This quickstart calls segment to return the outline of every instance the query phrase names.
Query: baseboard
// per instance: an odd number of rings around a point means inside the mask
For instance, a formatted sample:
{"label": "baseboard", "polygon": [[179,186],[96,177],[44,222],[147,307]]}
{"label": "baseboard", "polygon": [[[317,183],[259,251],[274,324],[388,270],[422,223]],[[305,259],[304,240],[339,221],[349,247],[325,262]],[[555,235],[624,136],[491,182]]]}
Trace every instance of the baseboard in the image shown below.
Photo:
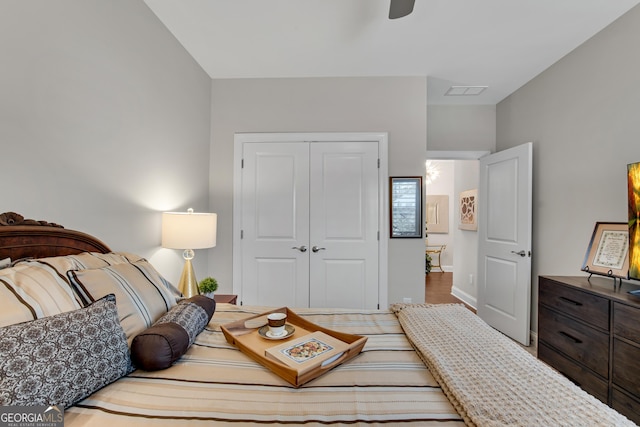
{"label": "baseboard", "polygon": [[478,308],[477,307],[477,300],[476,298],[454,286],[452,286],[451,294],[455,297],[462,301],[474,309]]}
{"label": "baseboard", "polygon": [[531,346],[536,350],[536,354],[537,354],[538,340],[538,336],[537,332],[531,331],[530,332],[530,346]]}
{"label": "baseboard", "polygon": [[454,270],[452,265],[445,265],[441,266],[437,266],[433,267],[432,265],[432,268],[430,272],[438,273],[445,272],[451,272],[451,274]]}

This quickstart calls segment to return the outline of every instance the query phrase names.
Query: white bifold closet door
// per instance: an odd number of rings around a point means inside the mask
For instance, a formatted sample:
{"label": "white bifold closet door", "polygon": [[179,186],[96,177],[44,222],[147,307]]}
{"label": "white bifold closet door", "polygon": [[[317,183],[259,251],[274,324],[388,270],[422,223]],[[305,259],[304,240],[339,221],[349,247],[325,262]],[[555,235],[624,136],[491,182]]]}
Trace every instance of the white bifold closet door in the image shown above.
{"label": "white bifold closet door", "polygon": [[254,305],[306,307],[377,308],[379,299],[378,274],[379,172],[377,142],[274,142],[262,143],[245,142],[243,147],[242,192],[241,199],[242,219],[242,283],[241,288],[243,304]]}

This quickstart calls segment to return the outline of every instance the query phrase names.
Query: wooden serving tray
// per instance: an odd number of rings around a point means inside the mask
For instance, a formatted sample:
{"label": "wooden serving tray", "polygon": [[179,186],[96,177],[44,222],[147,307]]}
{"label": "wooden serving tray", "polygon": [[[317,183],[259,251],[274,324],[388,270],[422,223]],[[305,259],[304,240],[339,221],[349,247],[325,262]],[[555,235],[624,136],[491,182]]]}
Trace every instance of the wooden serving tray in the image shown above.
{"label": "wooden serving tray", "polygon": [[[231,344],[237,346],[240,350],[259,363],[268,368],[297,388],[327,372],[336,366],[351,359],[360,353],[367,341],[366,337],[334,331],[317,325],[301,317],[285,306],[274,310],[223,325],[221,325],[221,329],[227,341]],[[348,344],[347,348],[341,356],[332,362],[309,371],[301,373],[281,362],[269,359],[265,355],[265,349],[302,337],[316,331],[321,331]],[[258,329],[267,323],[267,315],[276,312],[282,312],[287,314],[287,323],[295,327],[294,333],[285,340],[269,340],[262,337],[258,334]]]}

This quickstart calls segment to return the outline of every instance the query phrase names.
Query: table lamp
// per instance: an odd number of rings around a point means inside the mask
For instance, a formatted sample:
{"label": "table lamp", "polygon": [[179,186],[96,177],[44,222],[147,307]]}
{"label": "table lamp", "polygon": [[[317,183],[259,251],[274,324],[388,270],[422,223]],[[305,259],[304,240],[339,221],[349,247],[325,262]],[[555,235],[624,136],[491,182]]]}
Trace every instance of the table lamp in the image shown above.
{"label": "table lamp", "polygon": [[184,249],[183,255],[185,262],[178,286],[178,288],[187,299],[199,294],[198,285],[191,261],[195,255],[193,250],[211,248],[216,246],[217,223],[217,213],[194,213],[192,208],[186,212],[163,212],[162,217],[162,247],[173,249]]}

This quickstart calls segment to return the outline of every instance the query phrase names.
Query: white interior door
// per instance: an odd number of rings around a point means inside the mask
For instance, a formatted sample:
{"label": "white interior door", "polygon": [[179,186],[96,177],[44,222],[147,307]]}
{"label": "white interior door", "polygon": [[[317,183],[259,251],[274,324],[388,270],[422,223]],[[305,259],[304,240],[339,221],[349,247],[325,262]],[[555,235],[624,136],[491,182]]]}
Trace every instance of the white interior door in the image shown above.
{"label": "white interior door", "polygon": [[309,303],[309,287],[299,285],[309,281],[309,260],[307,247],[309,243],[309,145],[284,142],[265,143],[245,143],[243,148],[242,209],[242,298],[245,304],[258,304],[272,306],[306,307]]}
{"label": "white interior door", "polygon": [[380,272],[379,265],[380,183],[378,163],[378,141],[297,142],[243,142],[242,147],[240,238],[233,243],[240,245],[240,268],[234,269],[241,277],[240,293],[242,304],[275,306],[308,307],[378,308],[380,302],[379,279]]}
{"label": "white interior door", "polygon": [[310,307],[376,308],[378,304],[378,166],[378,142],[323,142],[311,144],[310,153],[310,247]]}
{"label": "white interior door", "polygon": [[478,315],[495,328],[525,345],[529,345],[530,324],[531,260],[532,185],[532,143],[527,143],[480,159],[480,170],[478,230],[479,234],[478,290]]}

